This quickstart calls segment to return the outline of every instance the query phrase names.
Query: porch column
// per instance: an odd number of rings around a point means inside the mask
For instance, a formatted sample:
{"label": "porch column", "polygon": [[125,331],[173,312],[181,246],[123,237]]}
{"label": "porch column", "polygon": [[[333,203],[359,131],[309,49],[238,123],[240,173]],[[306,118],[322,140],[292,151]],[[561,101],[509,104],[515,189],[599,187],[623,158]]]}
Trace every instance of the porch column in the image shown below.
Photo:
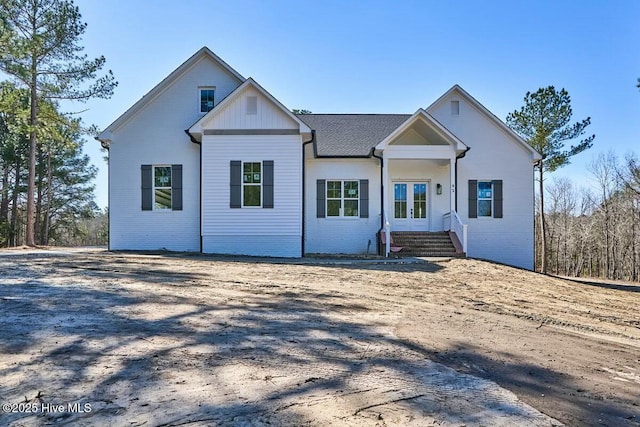
{"label": "porch column", "polygon": [[456,187],[455,176],[455,168],[456,166],[455,161],[455,157],[451,157],[450,160],[450,184],[451,182],[450,188],[451,186],[450,195],[450,210],[453,211],[455,210]]}
{"label": "porch column", "polygon": [[386,242],[384,250],[385,252],[385,257],[388,257],[390,252],[390,242],[391,238],[390,235],[389,210],[388,208],[389,204],[389,160],[386,156],[386,150],[382,152],[383,162],[383,202],[383,218],[384,224],[385,242]]}

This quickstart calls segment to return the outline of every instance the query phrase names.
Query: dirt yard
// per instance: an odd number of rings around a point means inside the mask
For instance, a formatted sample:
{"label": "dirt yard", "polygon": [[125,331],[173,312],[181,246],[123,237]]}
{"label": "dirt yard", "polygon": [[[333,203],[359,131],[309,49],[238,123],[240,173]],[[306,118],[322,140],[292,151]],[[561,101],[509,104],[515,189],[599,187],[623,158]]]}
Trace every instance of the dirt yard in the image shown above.
{"label": "dirt yard", "polygon": [[530,426],[573,425],[640,426],[640,286],[606,283],[578,283],[475,260],[381,264],[377,262],[312,260],[308,263],[179,255],[150,255],[61,250],[31,253],[0,251],[0,404],[0,425],[125,425],[129,426],[210,425],[334,425],[338,426],[453,425]]}

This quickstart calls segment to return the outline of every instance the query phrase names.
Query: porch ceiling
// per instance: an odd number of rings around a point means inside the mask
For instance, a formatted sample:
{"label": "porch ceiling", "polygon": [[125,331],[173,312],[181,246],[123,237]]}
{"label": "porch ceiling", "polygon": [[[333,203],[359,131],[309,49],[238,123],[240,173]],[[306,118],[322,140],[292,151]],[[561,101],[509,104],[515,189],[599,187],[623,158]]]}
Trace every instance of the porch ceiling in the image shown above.
{"label": "porch ceiling", "polygon": [[390,145],[435,145],[448,146],[449,142],[438,132],[421,120],[417,120],[410,127],[395,138],[389,142]]}

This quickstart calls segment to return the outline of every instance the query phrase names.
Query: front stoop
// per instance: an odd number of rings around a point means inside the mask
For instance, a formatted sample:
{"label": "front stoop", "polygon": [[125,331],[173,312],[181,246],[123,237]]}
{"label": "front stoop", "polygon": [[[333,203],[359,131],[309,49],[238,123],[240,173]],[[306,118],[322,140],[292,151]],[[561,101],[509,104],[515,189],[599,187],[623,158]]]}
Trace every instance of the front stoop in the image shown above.
{"label": "front stoop", "polygon": [[411,232],[393,231],[391,235],[395,246],[399,246],[403,248],[400,252],[393,253],[393,255],[403,257],[465,257],[464,252],[455,245],[449,232]]}

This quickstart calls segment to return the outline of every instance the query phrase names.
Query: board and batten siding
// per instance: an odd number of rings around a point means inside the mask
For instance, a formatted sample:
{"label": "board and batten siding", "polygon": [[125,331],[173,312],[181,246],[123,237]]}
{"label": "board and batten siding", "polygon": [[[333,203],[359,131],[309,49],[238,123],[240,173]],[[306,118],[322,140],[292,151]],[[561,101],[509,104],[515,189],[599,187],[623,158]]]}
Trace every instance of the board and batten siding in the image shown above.
{"label": "board and batten siding", "polygon": [[[380,167],[378,159],[313,159],[312,148],[308,147],[306,155],[305,222],[305,253],[344,254],[357,254],[376,253],[376,235],[381,225],[380,186]],[[369,180],[369,213],[368,218],[317,218],[317,182],[319,180]]]}
{"label": "board and batten siding", "polygon": [[[534,206],[533,166],[531,153],[489,119],[473,105],[455,95],[443,100],[428,111],[470,148],[464,158],[458,159],[457,211],[463,222],[468,225],[468,256],[491,260],[528,269],[533,269],[534,255],[534,230],[533,226]],[[469,180],[503,180],[503,218],[469,218]],[[459,100],[459,115],[451,115],[451,100]]]}
{"label": "board and batten siding", "polygon": [[[110,249],[146,250],[161,249],[180,251],[200,251],[200,173],[199,146],[191,142],[183,131],[200,118],[198,86],[216,86],[215,100],[216,104],[241,83],[209,58],[203,58],[186,70],[170,85],[133,116],[113,130],[113,135],[109,153],[109,175]],[[183,177],[183,209],[179,211],[142,211],[141,206],[141,167],[143,165],[182,165]]]}
{"label": "board and batten siding", "polygon": [[[202,142],[202,228],[203,252],[208,253],[282,257],[300,257],[302,237],[302,143],[300,135],[204,135]],[[230,163],[237,160],[244,162],[261,162],[271,159],[274,163],[274,199],[273,208],[252,207],[230,208]]]}
{"label": "board and batten siding", "polygon": [[[212,129],[298,129],[298,124],[289,117],[284,114],[281,109],[263,95],[255,88],[248,86],[238,94],[234,94],[235,100],[224,107],[202,125],[203,128]],[[247,114],[247,105],[249,97],[257,97],[257,102],[255,114]]]}

